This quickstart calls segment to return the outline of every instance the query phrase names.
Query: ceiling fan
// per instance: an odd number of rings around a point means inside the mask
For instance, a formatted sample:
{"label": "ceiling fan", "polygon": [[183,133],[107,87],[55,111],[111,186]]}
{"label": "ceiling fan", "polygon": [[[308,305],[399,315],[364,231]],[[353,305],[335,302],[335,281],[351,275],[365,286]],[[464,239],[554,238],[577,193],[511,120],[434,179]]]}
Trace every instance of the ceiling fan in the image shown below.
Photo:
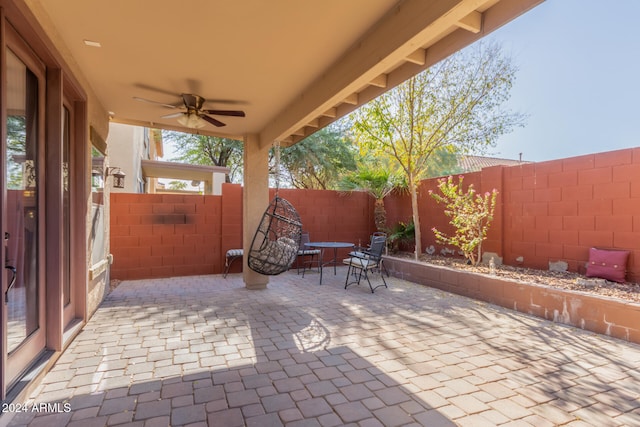
{"label": "ceiling fan", "polygon": [[206,99],[196,94],[181,93],[183,102],[175,105],[163,103],[134,96],[134,100],[151,103],[174,109],[179,108],[186,109],[186,111],[179,112],[161,116],[163,118],[172,118],[177,117],[180,124],[189,128],[201,128],[205,126],[207,122],[215,126],[220,127],[227,125],[210,115],[245,117],[245,112],[240,110],[224,110],[202,109]]}

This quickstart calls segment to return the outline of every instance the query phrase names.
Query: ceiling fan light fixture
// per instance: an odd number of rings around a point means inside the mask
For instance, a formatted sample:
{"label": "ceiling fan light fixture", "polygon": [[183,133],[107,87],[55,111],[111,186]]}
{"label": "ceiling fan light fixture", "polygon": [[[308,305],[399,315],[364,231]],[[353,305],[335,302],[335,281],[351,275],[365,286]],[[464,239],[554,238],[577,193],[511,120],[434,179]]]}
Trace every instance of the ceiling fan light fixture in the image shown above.
{"label": "ceiling fan light fixture", "polygon": [[194,113],[185,113],[180,117],[176,120],[182,125],[189,128],[193,128],[198,129],[204,127],[206,123],[198,114]]}
{"label": "ceiling fan light fixture", "polygon": [[[232,110],[202,109],[207,99],[195,94],[184,93],[180,94],[183,100],[183,106],[181,107],[177,104],[170,104],[133,96],[133,100],[155,104],[168,108],[175,109],[179,108],[184,111],[160,116],[163,119],[168,119],[177,118],[177,122],[182,126],[193,129],[198,129],[210,125],[221,127],[225,126],[226,124],[211,116],[214,115],[240,117],[245,117],[245,112],[241,110]],[[219,100],[216,102],[235,102],[233,101]]]}

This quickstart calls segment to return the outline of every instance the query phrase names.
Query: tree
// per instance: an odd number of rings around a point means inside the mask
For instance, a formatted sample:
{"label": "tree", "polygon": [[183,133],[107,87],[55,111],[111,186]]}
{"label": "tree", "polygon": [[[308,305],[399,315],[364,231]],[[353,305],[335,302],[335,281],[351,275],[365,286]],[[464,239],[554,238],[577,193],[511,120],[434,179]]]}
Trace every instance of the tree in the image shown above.
{"label": "tree", "polygon": [[169,189],[174,190],[187,190],[187,183],[183,181],[179,181],[173,180],[174,181],[170,181],[167,185]]}
{"label": "tree", "polygon": [[175,159],[170,159],[190,164],[220,166],[229,168],[230,172],[226,178],[226,182],[240,182],[242,178],[243,152],[243,142],[238,140],[203,135],[199,135],[170,131],[163,131],[163,138],[175,143],[175,147],[178,155]]}
{"label": "tree", "polygon": [[482,153],[490,146],[494,145],[497,137],[512,130],[515,126],[524,124],[524,115],[503,110],[502,105],[508,98],[515,76],[516,70],[509,57],[503,54],[499,45],[478,43],[454,55],[419,74],[367,104],[354,113],[354,130],[358,142],[382,155],[394,158],[406,177],[411,200],[416,243],[415,257],[418,258],[422,251],[419,213],[418,208],[418,188],[421,179],[425,178],[431,157],[440,152],[466,153],[471,152]]}
{"label": "tree", "polygon": [[422,179],[437,177],[447,176],[461,173],[463,169],[459,166],[458,159],[460,155],[449,147],[435,150],[426,162],[426,170]]}
{"label": "tree", "polygon": [[462,190],[463,176],[459,177],[457,185],[450,175],[447,179],[440,179],[438,186],[442,194],[430,193],[437,203],[442,203],[446,205],[445,215],[451,218],[450,224],[454,227],[455,233],[451,236],[434,228],[432,229],[438,241],[447,244],[451,244],[459,248],[467,260],[473,265],[478,265],[482,255],[482,243],[485,239],[490,225],[492,221],[497,199],[498,191],[495,189],[482,195],[476,193],[473,184],[469,185],[466,192]]}
{"label": "tree", "polygon": [[374,214],[374,220],[378,231],[387,231],[386,211],[384,204],[384,198],[397,188],[402,188],[404,183],[401,176],[380,164],[361,161],[356,171],[347,174],[343,176],[339,184],[339,189],[347,191],[361,190],[367,192],[375,199]]}
{"label": "tree", "polygon": [[7,169],[6,173],[7,177],[7,188],[12,189],[22,189],[24,185],[23,180],[23,162],[16,161],[15,156],[21,156],[25,157],[27,144],[26,143],[27,138],[26,127],[26,117],[23,115],[7,115],[6,127],[7,131],[6,143],[7,147],[7,160],[6,165]]}
{"label": "tree", "polygon": [[281,149],[280,164],[281,181],[291,187],[303,189],[337,189],[339,180],[343,174],[356,168],[356,149],[343,123],[337,122],[315,133],[292,146]]}

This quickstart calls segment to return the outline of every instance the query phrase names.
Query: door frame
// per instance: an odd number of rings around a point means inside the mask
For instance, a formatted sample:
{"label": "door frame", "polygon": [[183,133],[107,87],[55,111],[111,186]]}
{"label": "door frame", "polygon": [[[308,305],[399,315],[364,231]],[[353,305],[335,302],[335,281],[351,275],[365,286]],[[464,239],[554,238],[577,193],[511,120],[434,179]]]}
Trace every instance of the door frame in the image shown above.
{"label": "door frame", "polygon": [[[42,288],[41,306],[45,313],[46,332],[44,349],[49,362],[40,365],[41,360],[35,359],[44,370],[20,392],[23,397],[46,370],[50,368],[88,319],[88,280],[89,274],[87,253],[89,232],[88,215],[90,204],[90,152],[88,96],[60,53],[27,6],[19,0],[0,0],[0,64],[5,64],[5,50],[8,44],[8,32],[14,31],[17,37],[46,68],[45,80],[39,83],[46,93],[46,103],[39,119],[44,121],[40,128],[45,139],[41,145],[41,169],[39,195],[42,199],[40,218],[40,263],[39,279],[43,282]],[[61,231],[56,218],[62,214],[61,176],[62,172],[62,120],[65,106],[73,116],[73,123],[70,130],[71,143],[69,169],[71,232],[69,254],[71,261],[71,303],[65,307],[63,294],[62,269],[49,272],[47,268],[56,264],[63,244],[59,238]],[[6,399],[12,385],[8,375],[12,374],[8,369],[5,320],[1,322],[0,345],[0,399]],[[0,95],[0,123],[6,120],[6,99]],[[2,124],[0,132],[0,146],[4,151],[6,144],[6,125]],[[0,94],[4,93],[6,74],[4,67],[0,67]],[[0,277],[0,290],[5,289],[8,277],[3,268]],[[0,200],[0,209],[6,209],[6,194],[2,190]],[[6,309],[0,303],[0,319],[6,319]],[[6,165],[1,161],[0,172],[5,177]],[[61,161],[46,165],[50,159],[59,157]],[[3,231],[7,229],[4,217],[0,226]],[[4,257],[4,245],[0,246],[0,257]],[[10,396],[17,395],[14,389]]]}
{"label": "door frame", "polygon": [[[88,153],[84,130],[86,121],[86,103],[80,99],[80,95],[72,89],[72,85],[63,77],[63,91],[61,103],[63,107],[60,113],[64,116],[64,108],[69,111],[70,118],[69,139],[70,137],[68,174],[69,196],[69,216],[70,230],[68,254],[69,254],[70,269],[69,273],[71,301],[68,305],[65,304],[63,287],[65,282],[60,278],[62,317],[62,327],[63,336],[59,338],[53,336],[49,343],[51,348],[59,346],[61,350],[67,343],[70,337],[67,333],[73,326],[83,322],[87,319],[87,279],[88,271],[86,263],[74,262],[80,259],[86,259],[87,254],[86,235],[86,227],[73,226],[77,224],[86,224],[88,207],[86,195],[89,187],[87,176]],[[64,216],[62,199],[58,210]],[[61,137],[59,146],[61,150],[64,143]],[[62,254],[62,239],[60,239],[60,253]],[[62,189],[57,192],[62,198]],[[62,163],[62,152],[59,157]],[[62,123],[62,119],[56,122]]]}

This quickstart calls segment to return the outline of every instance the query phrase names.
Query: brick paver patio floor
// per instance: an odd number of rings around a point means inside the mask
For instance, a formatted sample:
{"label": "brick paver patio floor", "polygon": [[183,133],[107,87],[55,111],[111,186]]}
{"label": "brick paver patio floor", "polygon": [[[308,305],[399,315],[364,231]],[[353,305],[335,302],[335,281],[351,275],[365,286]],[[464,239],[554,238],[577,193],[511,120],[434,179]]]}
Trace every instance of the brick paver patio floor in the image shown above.
{"label": "brick paver patio floor", "polygon": [[575,329],[392,278],[389,289],[380,288],[372,295],[366,285],[342,289],[346,269],[339,268],[337,276],[327,273],[320,287],[317,274],[308,274],[304,279],[293,272],[272,278],[268,290],[246,291],[240,275],[187,277],[123,282],[107,299],[36,390],[29,404],[62,402],[46,411],[15,414],[9,425],[17,426],[216,426],[442,426],[640,426],[640,346]]}

